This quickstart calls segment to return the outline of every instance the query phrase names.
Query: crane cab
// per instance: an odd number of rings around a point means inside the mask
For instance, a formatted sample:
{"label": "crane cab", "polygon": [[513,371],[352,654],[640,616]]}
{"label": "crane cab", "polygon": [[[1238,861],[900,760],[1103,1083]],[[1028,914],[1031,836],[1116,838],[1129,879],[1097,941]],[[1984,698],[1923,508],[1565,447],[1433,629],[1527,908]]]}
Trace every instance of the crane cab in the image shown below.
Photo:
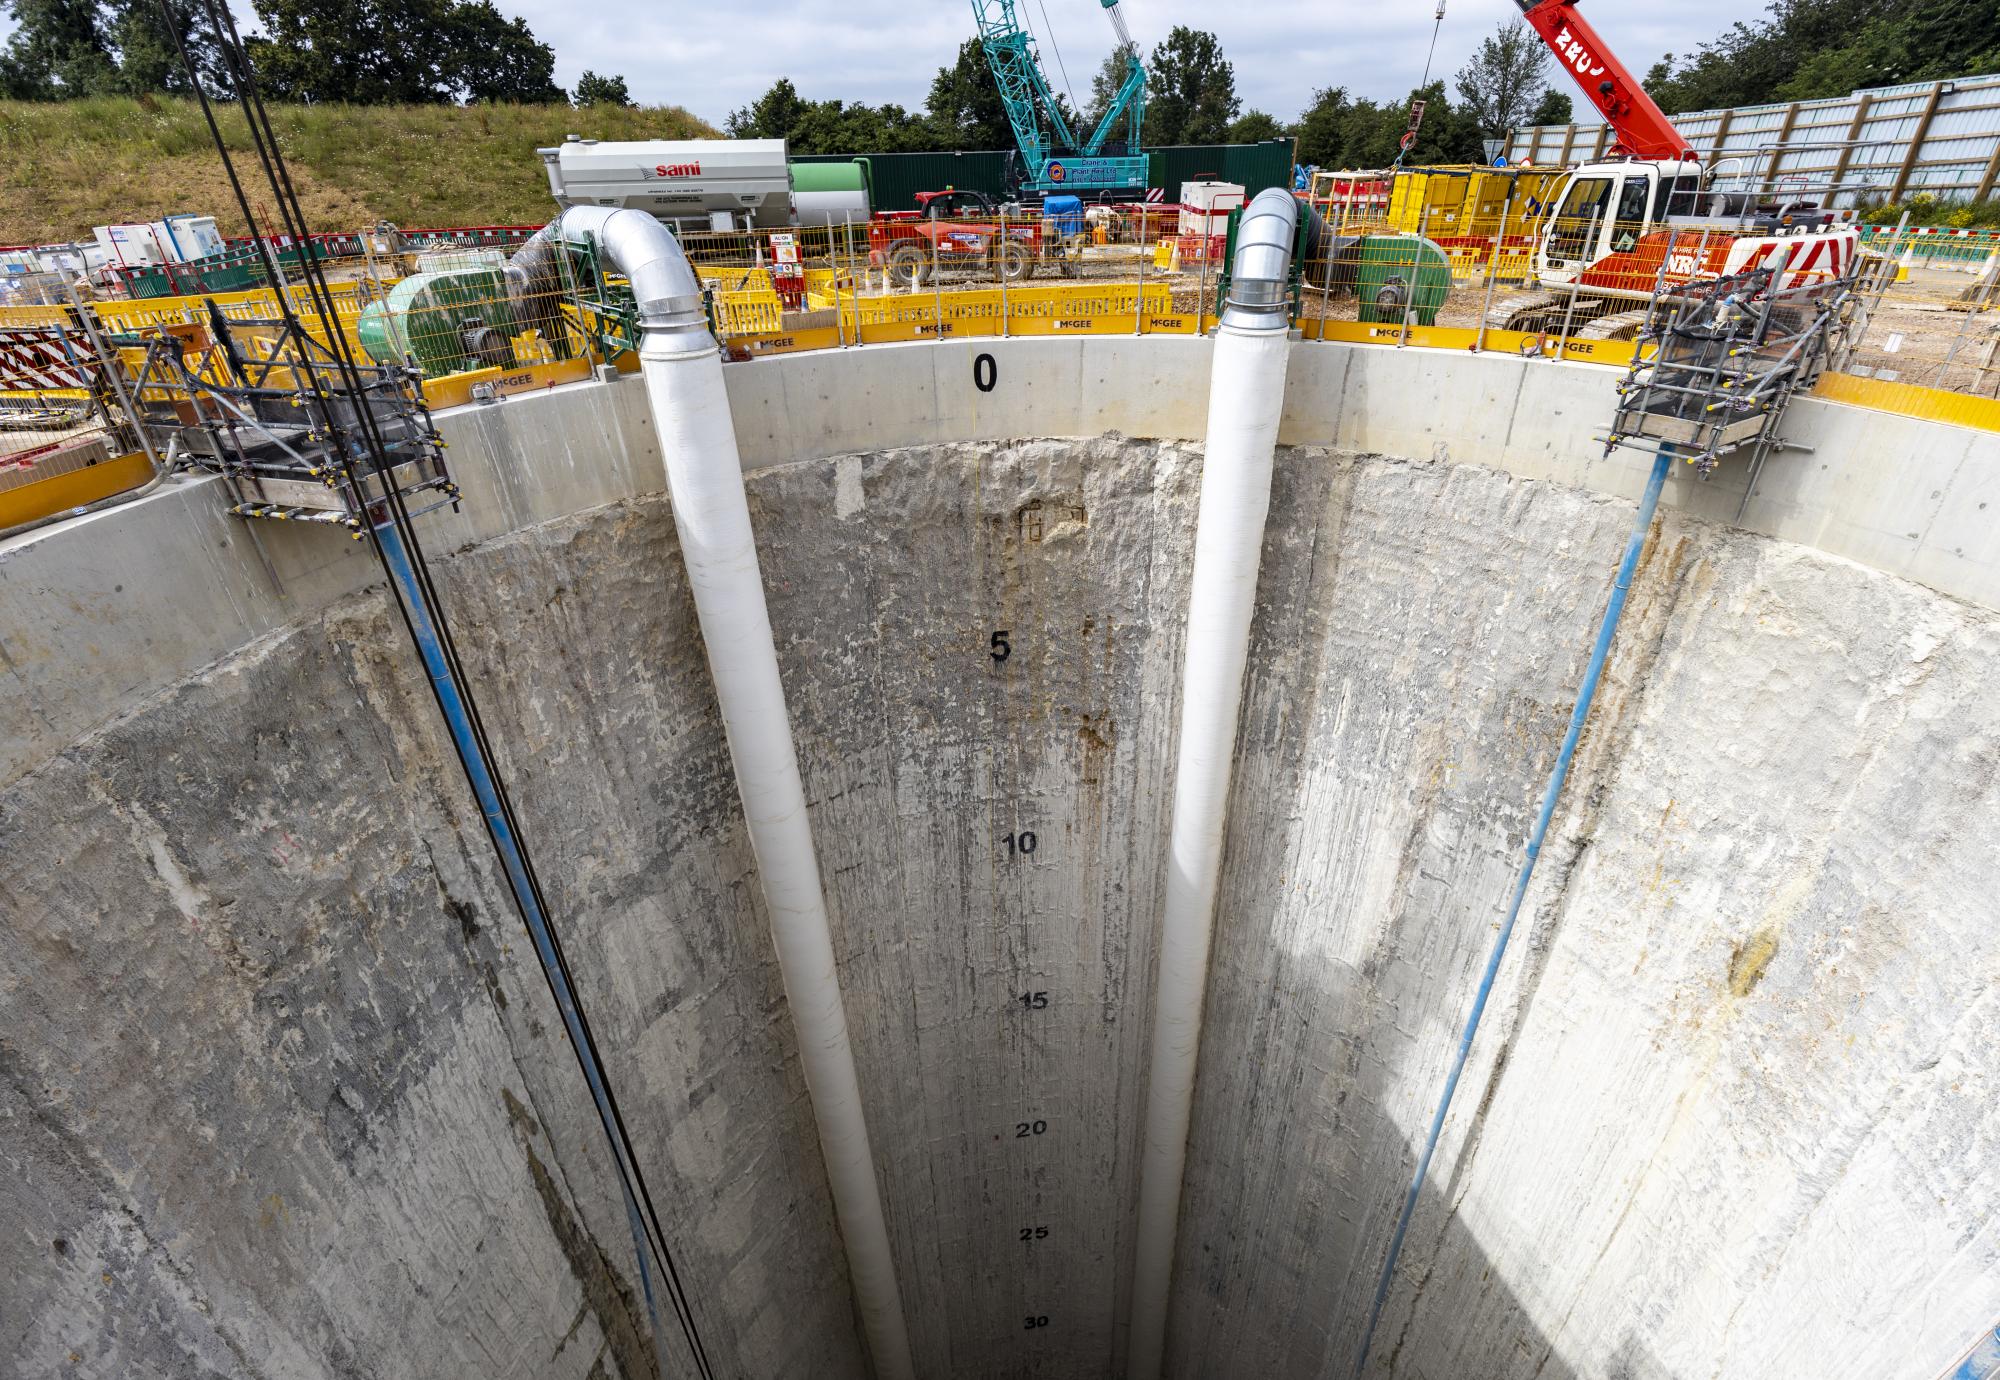
{"label": "crane cab", "polygon": [[1545,285],[1567,285],[1580,273],[1608,255],[1630,252],[1648,230],[1662,227],[1671,220],[1695,217],[1704,209],[1702,164],[1693,160],[1607,162],[1580,166],[1564,180],[1548,213],[1535,256],[1535,271]]}

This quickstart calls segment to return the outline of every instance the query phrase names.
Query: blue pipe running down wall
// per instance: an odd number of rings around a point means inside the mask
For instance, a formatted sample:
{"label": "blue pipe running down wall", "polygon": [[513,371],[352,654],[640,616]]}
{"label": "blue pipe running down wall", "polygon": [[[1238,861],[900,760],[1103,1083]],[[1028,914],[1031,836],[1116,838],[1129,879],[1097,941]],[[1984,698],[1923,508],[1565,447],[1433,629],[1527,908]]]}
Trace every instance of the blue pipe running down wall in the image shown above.
{"label": "blue pipe running down wall", "polygon": [[1390,1245],[1363,1336],[1353,1375],[1360,1378],[1366,1367],[1375,1330],[1392,1284],[1398,1259],[1445,1121],[1519,913],[1595,695],[1674,453],[1672,446],[1662,444],[1648,480],[1577,697],[1567,731],[1550,776],[1505,919],[1493,943],[1411,1183]]}
{"label": "blue pipe running down wall", "polygon": [[2000,1326],[1996,1326],[1985,1333],[1970,1350],[1941,1380],[1996,1380],[2000,1375]]}
{"label": "blue pipe running down wall", "polygon": [[658,1322],[642,1217],[631,1186],[636,1168],[627,1162],[618,1138],[604,1076],[583,1029],[573,991],[557,957],[548,922],[536,899],[518,841],[502,809],[491,763],[481,750],[457,682],[452,673],[439,638],[433,612],[423,595],[403,539],[394,524],[384,523],[374,530],[409,616],[421,656],[478,803],[496,841],[513,895],[520,909],[597,1108],[613,1157],[620,1167],[621,1189],[638,1261],[639,1277],[653,1330],[657,1336]]}

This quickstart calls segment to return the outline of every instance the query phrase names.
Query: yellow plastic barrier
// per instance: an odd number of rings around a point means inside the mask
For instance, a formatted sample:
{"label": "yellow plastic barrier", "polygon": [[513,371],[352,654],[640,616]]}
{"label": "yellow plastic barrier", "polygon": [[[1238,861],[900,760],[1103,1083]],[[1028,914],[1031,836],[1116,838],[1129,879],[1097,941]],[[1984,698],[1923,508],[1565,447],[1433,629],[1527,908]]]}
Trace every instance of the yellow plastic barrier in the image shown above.
{"label": "yellow plastic barrier", "polygon": [[760,267],[740,267],[696,264],[695,271],[704,284],[713,285],[718,323],[727,336],[781,331],[783,304],[774,287],[768,270]]}
{"label": "yellow plastic barrier", "polygon": [[[917,321],[935,321],[941,312],[946,321],[985,319],[997,321],[1004,312],[1012,322],[1031,318],[1074,319],[1123,316],[1128,324],[1141,305],[1141,290],[1135,282],[1080,285],[1025,285],[1006,288],[993,287],[849,298],[840,303],[844,321],[866,326]],[[1143,288],[1145,310],[1163,312],[1171,309],[1171,291],[1165,283],[1156,283]]]}
{"label": "yellow plastic barrier", "polygon": [[67,308],[52,306],[28,305],[0,307],[0,328],[23,327],[66,326],[70,320]]}
{"label": "yellow plastic barrier", "polygon": [[778,330],[782,329],[783,304],[775,292],[718,292],[715,299],[718,323],[724,334],[730,336]]}
{"label": "yellow plastic barrier", "polygon": [[1410,325],[1407,329],[1399,325],[1335,321],[1307,320],[1300,323],[1303,337],[1361,344],[1400,345],[1423,348],[1471,350],[1478,344],[1487,353],[1528,354],[1622,367],[1630,363],[1637,345],[1631,341],[1572,339],[1560,342],[1555,336],[1488,328],[1481,343],[1478,328]]}
{"label": "yellow plastic barrier", "polygon": [[2000,432],[2000,400],[1905,383],[1828,372],[1819,379],[1811,395],[1821,399],[1982,430]]}
{"label": "yellow plastic barrier", "polygon": [[592,366],[589,360],[580,359],[524,365],[512,368],[497,367],[475,370],[425,381],[423,387],[426,402],[435,411],[472,402],[473,388],[483,385],[489,386],[496,397],[538,390],[589,378]]}
{"label": "yellow plastic barrier", "polygon": [[1501,215],[1505,209],[1509,237],[1523,234],[1554,195],[1566,170],[1554,168],[1497,168],[1471,166],[1398,171],[1391,190],[1387,221],[1391,228],[1409,233],[1423,233],[1436,240],[1464,237],[1491,238],[1500,231]]}
{"label": "yellow plastic barrier", "polygon": [[0,490],[0,529],[36,521],[143,486],[153,475],[151,464],[142,452],[117,457]]}

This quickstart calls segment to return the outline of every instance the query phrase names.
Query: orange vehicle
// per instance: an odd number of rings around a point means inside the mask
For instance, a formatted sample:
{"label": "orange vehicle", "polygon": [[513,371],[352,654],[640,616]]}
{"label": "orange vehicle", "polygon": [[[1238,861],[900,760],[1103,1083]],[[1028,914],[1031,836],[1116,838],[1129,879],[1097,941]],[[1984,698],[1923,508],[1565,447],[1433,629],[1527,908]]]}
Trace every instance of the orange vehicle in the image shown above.
{"label": "orange vehicle", "polygon": [[[1012,282],[1032,277],[1044,253],[1041,219],[1015,207],[1004,207],[982,191],[952,189],[917,194],[918,211],[881,213],[869,223],[870,261],[886,266],[892,281],[905,288],[928,284],[937,274],[957,269]],[[1008,223],[1002,229],[1003,209]]]}
{"label": "orange vehicle", "polygon": [[1763,200],[1752,191],[1718,190],[1696,152],[1582,16],[1575,0],[1517,0],[1527,20],[1618,136],[1609,159],[1573,169],[1560,186],[1534,252],[1533,266],[1543,290],[1495,302],[1487,323],[1504,329],[1544,331],[1566,319],[1586,336],[1627,339],[1638,330],[1657,280],[1676,284],[1697,277],[1721,277],[1760,265],[1779,269],[1775,290],[1837,279],[1853,268],[1861,237],[1852,212],[1834,213],[1806,203]]}

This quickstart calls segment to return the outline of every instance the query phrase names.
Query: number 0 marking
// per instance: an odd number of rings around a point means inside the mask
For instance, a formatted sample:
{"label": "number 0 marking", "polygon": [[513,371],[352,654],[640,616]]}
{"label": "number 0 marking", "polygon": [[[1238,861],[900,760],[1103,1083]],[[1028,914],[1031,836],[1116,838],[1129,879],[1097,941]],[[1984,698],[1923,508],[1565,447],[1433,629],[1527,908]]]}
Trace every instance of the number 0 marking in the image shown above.
{"label": "number 0 marking", "polygon": [[992,392],[997,382],[997,362],[992,354],[982,352],[976,356],[973,365],[973,380],[977,389],[983,393]]}

